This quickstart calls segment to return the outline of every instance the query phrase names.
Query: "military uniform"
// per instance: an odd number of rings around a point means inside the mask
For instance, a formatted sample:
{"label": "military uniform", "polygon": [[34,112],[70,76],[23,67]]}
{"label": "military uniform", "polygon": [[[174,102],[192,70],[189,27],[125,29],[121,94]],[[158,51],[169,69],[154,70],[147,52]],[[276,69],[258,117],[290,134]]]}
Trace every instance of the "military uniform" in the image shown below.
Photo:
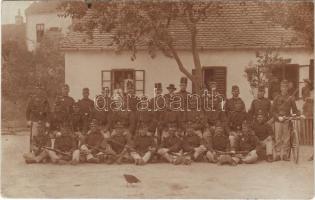
{"label": "military uniform", "polygon": [[252,126],[256,136],[257,136],[259,140],[259,144],[257,148],[257,155],[261,158],[265,157],[265,154],[267,157],[267,161],[270,162],[273,160],[273,156],[272,158],[273,152],[273,140],[274,136],[273,131],[271,125],[263,121],[262,122],[264,115],[262,111],[259,111],[257,115],[258,118],[261,117],[261,119],[255,121]]}
{"label": "military uniform", "polygon": [[78,105],[82,114],[83,120],[83,132],[84,134],[88,131],[89,127],[90,122],[91,124],[92,116],[92,112],[94,109],[94,101],[90,99],[89,98],[89,89],[87,88],[83,88],[83,98],[78,101]]}
{"label": "military uniform", "polygon": [[[261,110],[261,112],[263,112],[264,117],[267,122],[271,117],[271,104],[270,100],[262,96],[262,97],[255,99],[252,102],[250,108],[248,112],[248,115],[253,119],[258,115],[258,111]],[[259,92],[264,92],[265,90],[265,88],[264,87],[260,87],[258,88]]]}
{"label": "military uniform", "polygon": [[[32,135],[33,137],[37,135],[38,135],[39,122],[43,122],[46,123],[47,126],[49,126],[50,108],[49,103],[47,99],[44,95],[40,94],[35,94],[37,95],[32,96],[29,101],[26,110],[26,118],[29,124],[29,126],[31,126]],[[43,89],[39,86],[37,86],[37,89]]]}
{"label": "military uniform", "polygon": [[169,122],[168,125],[167,133],[166,137],[162,140],[158,150],[158,154],[163,158],[169,162],[175,164],[181,164],[182,162],[181,156],[182,152],[182,139],[177,132],[177,124],[173,122]]}
{"label": "military uniform", "polygon": [[72,129],[72,131],[77,132],[78,132],[82,133],[83,129],[83,122],[84,118],[82,112],[81,114],[79,106],[76,102],[73,106],[73,113],[70,114],[69,122]]}
{"label": "military uniform", "polygon": [[[294,114],[299,114],[299,112],[296,106],[294,99],[292,98],[287,94],[281,94],[277,96],[276,96],[273,102],[272,108],[272,112],[275,122],[275,149],[276,159],[277,161],[280,157],[284,160],[289,160],[288,156],[290,149],[290,134],[291,130],[290,128],[289,121],[281,119],[283,118],[281,117],[290,116],[291,112],[291,109]],[[286,87],[287,89],[288,83],[289,82],[285,80],[281,82],[282,87]],[[283,154],[281,157],[281,150]]]}
{"label": "military uniform", "polygon": [[67,115],[68,118],[73,111],[73,105],[75,102],[73,98],[69,96],[64,96],[60,95],[62,96],[58,96],[55,101],[55,104],[60,104],[62,110],[64,110]]}
{"label": "military uniform", "polygon": [[[233,97],[227,100],[225,104],[225,109],[229,126],[232,132],[240,129],[242,125],[242,122],[246,120],[247,119],[247,115],[245,107],[245,103],[243,101],[239,96],[238,98],[239,91],[239,87],[235,85],[231,87],[233,88],[232,89]],[[236,93],[238,94],[234,96],[234,93]]]}
{"label": "military uniform", "polygon": [[137,129],[139,133],[134,137],[133,142],[132,149],[130,154],[131,156],[134,160],[136,165],[142,165],[148,162],[155,152],[156,152],[157,148],[157,142],[151,130],[150,132],[149,129],[150,124],[146,123],[145,121],[141,121],[141,125],[140,123]]}
{"label": "military uniform", "polygon": [[[176,95],[174,96],[179,96],[181,100],[181,104],[179,105],[176,103],[174,103],[175,107],[178,108],[180,107],[182,111],[188,110],[187,109],[187,105],[188,95],[190,95],[190,93],[185,90],[182,90],[182,89],[174,94]],[[182,85],[186,85],[187,86],[188,79],[186,77],[182,77],[180,80],[180,84]]]}
{"label": "military uniform", "polygon": [[81,152],[86,156],[86,162],[91,163],[98,163],[102,160],[103,156],[103,149],[104,151],[106,150],[106,146],[104,137],[101,133],[97,126],[96,120],[94,118],[91,123],[91,127],[87,134],[84,138],[84,142],[80,148]]}

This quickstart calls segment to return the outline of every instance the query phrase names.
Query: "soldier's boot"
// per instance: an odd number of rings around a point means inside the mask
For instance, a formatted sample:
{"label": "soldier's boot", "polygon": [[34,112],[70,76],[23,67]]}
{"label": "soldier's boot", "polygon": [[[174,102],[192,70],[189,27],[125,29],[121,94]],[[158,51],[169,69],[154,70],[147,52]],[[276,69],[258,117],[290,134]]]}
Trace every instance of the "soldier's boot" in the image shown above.
{"label": "soldier's boot", "polygon": [[183,164],[186,165],[191,165],[192,161],[190,157],[187,157],[183,159]]}
{"label": "soldier's boot", "polygon": [[35,155],[32,153],[26,153],[22,155],[24,156],[23,157],[26,163],[28,164],[37,163],[35,159]]}
{"label": "soldier's boot", "polygon": [[267,155],[266,161],[269,162],[273,162],[273,156],[271,155]]}

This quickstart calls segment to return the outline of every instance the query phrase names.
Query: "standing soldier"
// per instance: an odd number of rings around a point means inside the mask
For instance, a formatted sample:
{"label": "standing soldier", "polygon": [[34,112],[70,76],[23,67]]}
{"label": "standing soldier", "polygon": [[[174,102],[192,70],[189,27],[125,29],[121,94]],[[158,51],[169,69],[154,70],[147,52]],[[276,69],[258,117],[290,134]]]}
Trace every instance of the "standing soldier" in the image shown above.
{"label": "standing soldier", "polygon": [[44,123],[47,129],[50,125],[48,121],[49,121],[50,107],[47,98],[44,96],[43,87],[39,85],[36,87],[36,91],[34,96],[32,96],[27,106],[26,112],[26,116],[27,122],[29,127],[31,127],[31,137],[32,135],[31,141],[32,141],[34,137],[38,135],[39,123],[40,122]]}
{"label": "standing soldier", "polygon": [[164,97],[162,94],[163,90],[162,89],[162,84],[160,83],[155,83],[155,97],[150,100],[149,107],[150,109],[153,114],[153,124],[152,122],[153,127],[151,128],[155,129],[154,133],[157,138],[158,142],[158,144],[160,143],[160,139],[162,134],[162,127],[160,122],[162,118],[162,114],[165,110],[166,102]]}
{"label": "standing soldier", "polygon": [[180,91],[175,94],[178,95],[181,97],[181,102],[180,107],[182,111],[188,110],[187,109],[187,102],[188,96],[190,93],[185,90],[187,90],[187,86],[188,80],[186,77],[181,77],[180,82]]}
{"label": "standing soldier", "polygon": [[261,110],[260,112],[263,112],[264,118],[267,122],[271,117],[271,104],[270,100],[264,97],[265,93],[265,87],[263,86],[259,86],[257,95],[257,99],[254,99],[251,104],[251,106],[248,112],[250,118],[253,119],[258,115],[258,111]]}
{"label": "standing soldier", "polygon": [[88,131],[90,122],[91,122],[91,114],[94,108],[94,101],[89,98],[89,88],[83,88],[82,93],[83,97],[82,99],[78,101],[78,106],[79,104],[80,111],[83,115],[83,132],[84,134]]}
{"label": "standing soldier", "polygon": [[229,126],[232,132],[233,131],[240,130],[242,125],[242,123],[245,119],[246,121],[247,114],[245,108],[245,104],[241,98],[239,96],[240,93],[239,88],[237,85],[233,85],[235,86],[232,86],[232,93],[233,97],[229,99],[227,99],[225,106],[225,110],[227,115]]}
{"label": "standing soldier", "polygon": [[72,113],[73,105],[75,102],[73,98],[69,96],[69,85],[65,84],[64,84],[61,90],[61,95],[56,98],[55,104],[59,104],[61,107],[61,109],[65,111],[67,116],[68,119],[71,113]]}
{"label": "standing soldier", "polygon": [[213,133],[215,126],[216,122],[219,121],[225,125],[227,125],[227,118],[222,106],[224,98],[225,97],[217,92],[217,83],[213,81],[209,81],[209,88],[208,93],[205,94],[208,96],[204,96],[203,102],[205,112],[205,116],[207,121],[207,132],[212,131]]}
{"label": "standing soldier", "polygon": [[[287,161],[289,161],[289,156],[288,156],[290,149],[290,122],[287,120],[285,120],[285,117],[290,115],[292,109],[293,114],[299,114],[296,104],[294,100],[294,97],[289,96],[288,91],[288,82],[287,80],[283,80],[280,85],[280,88],[281,94],[275,97],[272,107],[272,112],[275,122],[275,157],[274,161],[277,161],[281,159]],[[283,154],[281,155],[281,150]]]}

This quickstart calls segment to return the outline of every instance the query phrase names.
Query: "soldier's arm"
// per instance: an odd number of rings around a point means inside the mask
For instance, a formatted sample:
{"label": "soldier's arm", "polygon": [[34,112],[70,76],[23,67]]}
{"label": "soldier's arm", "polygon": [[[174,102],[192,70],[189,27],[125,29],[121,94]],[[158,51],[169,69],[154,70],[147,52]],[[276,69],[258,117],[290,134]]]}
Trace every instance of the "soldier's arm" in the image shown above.
{"label": "soldier's arm", "polygon": [[299,110],[298,110],[294,99],[290,99],[291,103],[292,110],[293,114],[300,115],[300,114]]}

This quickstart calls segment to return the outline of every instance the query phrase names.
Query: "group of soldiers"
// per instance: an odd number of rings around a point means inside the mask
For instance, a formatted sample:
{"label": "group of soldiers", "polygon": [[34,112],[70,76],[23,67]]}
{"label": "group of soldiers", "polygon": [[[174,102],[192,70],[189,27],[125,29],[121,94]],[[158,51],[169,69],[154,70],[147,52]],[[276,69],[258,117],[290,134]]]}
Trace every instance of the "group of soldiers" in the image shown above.
{"label": "group of soldiers", "polygon": [[[104,90],[101,98],[95,98],[95,102],[89,98],[89,89],[85,87],[82,91],[83,98],[76,102],[69,95],[69,85],[64,85],[61,90],[61,95],[56,98],[52,112],[42,87],[38,86],[36,93],[31,99],[27,107],[26,116],[31,132],[31,144],[30,153],[24,153],[25,163],[38,163],[49,162],[61,164],[95,163],[134,163],[138,165],[157,162],[168,162],[174,164],[184,164],[188,165],[194,162],[207,162],[225,164],[253,163],[259,160],[266,160],[270,162],[282,160],[288,161],[290,148],[290,124],[284,117],[293,114],[299,114],[294,99],[288,93],[288,81],[284,80],[281,83],[281,93],[274,99],[273,103],[265,97],[265,87],[259,87],[257,97],[253,101],[247,113],[243,100],[240,97],[240,90],[238,86],[232,86],[232,97],[225,100],[222,106],[222,95],[218,95],[216,82],[209,82],[207,91],[212,98],[207,101],[200,101],[208,104],[209,110],[199,109],[197,98],[189,98],[189,92],[187,92],[187,78],[182,77],[180,81],[180,89],[177,93],[175,87],[172,83],[167,87],[168,93],[163,95],[162,83],[155,83],[155,97],[149,100],[149,109],[140,110],[136,109],[138,99],[134,94],[133,88],[128,88],[126,94],[119,99],[112,99],[108,90]],[[168,102],[175,97],[180,97],[180,105],[184,107],[179,111],[175,111],[169,106],[162,107],[161,98]],[[117,104],[130,107],[126,110],[108,110],[99,108],[112,101]],[[275,124],[274,129],[270,126],[271,122]],[[155,107],[164,108],[158,110],[152,109]]]}

